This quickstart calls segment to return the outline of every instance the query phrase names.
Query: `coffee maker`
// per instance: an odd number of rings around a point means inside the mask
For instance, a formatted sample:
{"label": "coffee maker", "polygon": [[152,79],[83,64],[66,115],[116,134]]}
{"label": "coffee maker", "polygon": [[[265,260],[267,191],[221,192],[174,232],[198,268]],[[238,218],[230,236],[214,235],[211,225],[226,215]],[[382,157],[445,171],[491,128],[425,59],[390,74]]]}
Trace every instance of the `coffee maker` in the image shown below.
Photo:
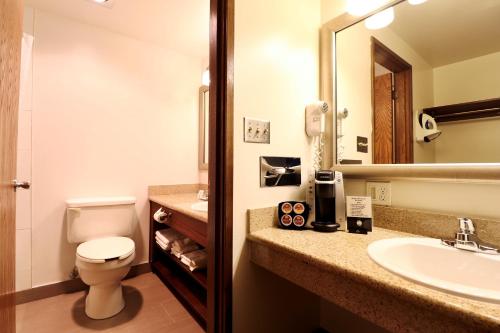
{"label": "coffee maker", "polygon": [[345,203],[342,173],[329,170],[320,170],[316,172],[315,179],[315,200],[314,204],[315,208],[315,218],[312,224],[314,230],[322,232],[332,232],[337,231],[340,226],[340,223],[345,223]]}

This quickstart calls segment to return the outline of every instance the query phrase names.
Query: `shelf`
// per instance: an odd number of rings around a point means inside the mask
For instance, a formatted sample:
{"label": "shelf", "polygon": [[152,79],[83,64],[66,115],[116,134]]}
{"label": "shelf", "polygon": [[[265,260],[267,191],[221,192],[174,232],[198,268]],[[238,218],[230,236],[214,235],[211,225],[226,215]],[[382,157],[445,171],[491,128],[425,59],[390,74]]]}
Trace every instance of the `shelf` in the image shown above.
{"label": "shelf", "polygon": [[156,244],[155,249],[157,251],[165,258],[170,262],[176,265],[183,271],[190,276],[202,287],[205,289],[207,288],[207,276],[206,269],[197,270],[192,272],[186,265],[182,263],[180,259],[171,254],[164,250]]}
{"label": "shelf", "polygon": [[206,328],[207,313],[206,298],[206,290],[204,290],[197,285],[191,284],[174,271],[169,267],[160,261],[155,261],[151,263],[152,269],[164,283],[200,324],[202,327]]}
{"label": "shelf", "polygon": [[[207,247],[207,222],[197,219],[182,213],[169,208],[164,207],[154,202],[150,202],[150,210],[151,222],[154,227],[152,228],[154,229],[158,228],[162,225],[167,226],[176,230],[187,237],[188,237],[204,247]],[[168,220],[161,224],[155,221],[152,218],[155,212],[162,207],[166,212],[170,213]],[[155,226],[153,225],[158,224]]]}
{"label": "shelf", "polygon": [[449,105],[427,108],[423,109],[423,112],[431,116],[438,122],[445,122],[465,120],[479,119],[493,117],[500,117],[500,98],[495,99],[483,100]]}

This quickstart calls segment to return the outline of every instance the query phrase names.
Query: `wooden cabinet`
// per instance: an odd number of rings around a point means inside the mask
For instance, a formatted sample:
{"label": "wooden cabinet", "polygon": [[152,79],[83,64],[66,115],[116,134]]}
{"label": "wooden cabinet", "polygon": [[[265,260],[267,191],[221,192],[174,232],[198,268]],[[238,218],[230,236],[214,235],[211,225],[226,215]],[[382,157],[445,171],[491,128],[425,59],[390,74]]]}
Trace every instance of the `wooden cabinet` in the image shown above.
{"label": "wooden cabinet", "polygon": [[[160,205],[154,202],[150,202],[150,244],[149,259],[152,271],[156,274],[201,325],[206,328],[207,308],[207,273],[205,269],[192,272],[176,257],[169,252],[165,251],[155,243],[155,234],[157,230],[168,228],[172,228],[193,240],[203,247],[207,246],[207,223],[172,209]],[[170,216],[165,223],[158,223],[153,218],[154,213],[162,207],[165,209]]]}

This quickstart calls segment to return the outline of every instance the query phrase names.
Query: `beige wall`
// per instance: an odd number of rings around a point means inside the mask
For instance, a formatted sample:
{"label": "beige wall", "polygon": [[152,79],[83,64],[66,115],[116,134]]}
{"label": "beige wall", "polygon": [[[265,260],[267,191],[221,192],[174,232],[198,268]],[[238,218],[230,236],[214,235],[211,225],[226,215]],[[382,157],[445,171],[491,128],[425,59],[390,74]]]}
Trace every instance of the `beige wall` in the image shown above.
{"label": "beige wall", "polygon": [[[500,97],[500,52],[440,67],[434,69],[434,100],[436,106],[474,101]],[[444,123],[440,123],[439,128],[443,134],[435,141],[436,153],[436,162],[440,163],[457,162],[498,162],[500,158],[500,118],[488,118],[471,121]]]}
{"label": "beige wall", "polygon": [[[310,140],[305,136],[304,111],[306,104],[318,98],[319,66],[318,48],[320,20],[320,0],[305,1],[295,0],[235,0],[234,114],[234,199],[233,256],[234,279],[233,284],[234,306],[233,310],[234,332],[310,332],[319,322],[319,299],[305,291],[250,263],[245,241],[247,233],[246,209],[273,206],[283,200],[304,199],[304,187],[259,188],[259,156],[265,155],[288,156],[300,156],[304,165],[302,183],[305,184],[306,171],[310,161]],[[243,116],[271,120],[271,145],[243,143]]]}
{"label": "beige wall", "polygon": [[483,56],[440,67],[434,68],[434,101],[435,105],[443,105],[495,98],[500,97],[500,52]]}
{"label": "beige wall", "polygon": [[140,222],[134,239],[136,243],[136,263],[147,261],[148,217],[147,186],[153,184],[198,183],[197,154],[198,136],[198,88],[201,82],[200,59],[196,59],[92,26],[79,23],[41,11],[35,11],[33,141],[33,158],[32,285],[38,286],[67,279],[74,265],[76,246],[67,243],[65,221],[65,199],[72,197],[130,195],[137,197],[136,207]]}
{"label": "beige wall", "polygon": [[[349,109],[349,116],[342,121],[344,137],[340,140],[343,147],[343,158],[350,159],[361,159],[365,165],[372,163],[372,102],[371,63],[371,43],[370,39],[372,36],[376,38],[406,61],[412,65],[413,87],[413,108],[415,116],[423,107],[433,106],[433,74],[431,66],[403,40],[388,27],[380,30],[368,30],[362,22],[342,31],[336,35],[337,65],[337,105],[339,110],[345,108]],[[433,144],[423,144],[414,142],[414,154],[416,163],[426,163],[434,161]],[[357,153],[356,136],[368,137],[369,148],[368,153]]]}
{"label": "beige wall", "polygon": [[[31,181],[31,157],[32,153],[31,130],[31,122],[33,105],[32,102],[32,49],[28,51],[28,44],[23,41],[22,55],[21,60],[21,70],[18,127],[17,150],[17,165],[16,176],[18,180]],[[16,270],[15,274],[16,280],[16,290],[22,290],[31,288],[31,237],[32,233],[31,214],[31,189],[16,191]],[[33,9],[25,6],[23,20],[23,33],[33,36]]]}
{"label": "beige wall", "polygon": [[[494,219],[500,219],[500,211],[498,208],[498,198],[500,198],[500,181],[448,180],[424,180],[420,179],[410,180],[400,180],[392,179],[391,186],[392,205],[396,207],[410,208],[473,217],[480,217]],[[353,180],[347,179],[345,186],[346,195],[364,195],[366,192],[366,184],[365,180]]]}
{"label": "beige wall", "polygon": [[323,24],[344,13],[344,10],[346,6],[347,2],[347,0],[321,0],[321,23]]}

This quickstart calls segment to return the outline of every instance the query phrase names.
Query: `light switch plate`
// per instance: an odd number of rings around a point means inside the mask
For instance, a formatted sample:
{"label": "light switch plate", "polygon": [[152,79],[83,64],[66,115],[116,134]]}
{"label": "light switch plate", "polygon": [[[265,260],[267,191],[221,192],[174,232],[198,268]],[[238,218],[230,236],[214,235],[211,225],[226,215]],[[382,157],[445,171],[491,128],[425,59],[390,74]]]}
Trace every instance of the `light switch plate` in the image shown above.
{"label": "light switch plate", "polygon": [[247,117],[244,117],[244,142],[257,143],[261,143],[270,144],[270,121],[265,120],[261,120]]}
{"label": "light switch plate", "polygon": [[367,196],[371,196],[373,204],[391,206],[391,182],[367,182],[366,184]]}

